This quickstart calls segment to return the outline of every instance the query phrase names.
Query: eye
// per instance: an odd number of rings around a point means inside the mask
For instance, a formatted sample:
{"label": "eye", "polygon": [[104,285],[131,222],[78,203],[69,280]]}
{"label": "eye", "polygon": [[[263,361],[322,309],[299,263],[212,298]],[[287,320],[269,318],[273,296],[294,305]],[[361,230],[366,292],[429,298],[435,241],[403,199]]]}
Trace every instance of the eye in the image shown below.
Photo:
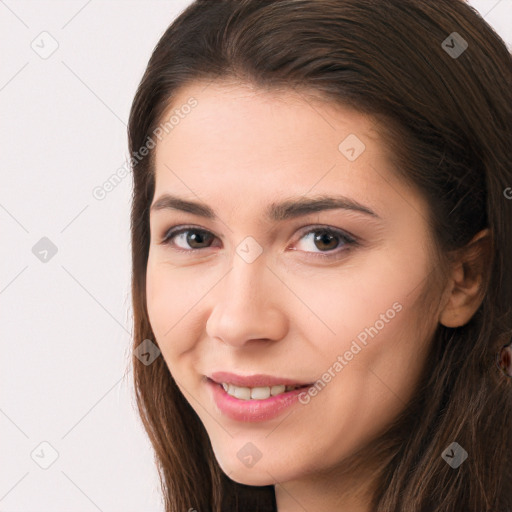
{"label": "eye", "polygon": [[161,243],[165,245],[177,245],[177,250],[189,252],[205,248],[201,244],[206,244],[214,238],[214,235],[208,231],[191,227],[184,227],[180,229],[171,228],[167,233],[164,239]]}
{"label": "eye", "polygon": [[[324,226],[317,226],[307,231],[299,238],[299,242],[305,239],[306,243],[306,249],[299,249],[301,252],[310,253],[311,256],[324,258],[333,257],[337,257],[341,252],[345,252],[349,246],[354,246],[359,244],[356,238],[338,229]],[[206,230],[201,229],[190,226],[172,228],[168,230],[164,238],[160,243],[180,252],[185,252],[192,253],[210,247],[211,242],[215,239],[215,235]],[[309,242],[309,251],[307,246]]]}
{"label": "eye", "polygon": [[[335,257],[347,250],[349,246],[357,245],[356,238],[338,229],[329,227],[322,227],[318,226],[313,229],[310,229],[301,236],[299,241],[306,240],[304,252],[308,253],[311,252],[314,256],[327,257]],[[316,248],[320,252],[315,252]]]}

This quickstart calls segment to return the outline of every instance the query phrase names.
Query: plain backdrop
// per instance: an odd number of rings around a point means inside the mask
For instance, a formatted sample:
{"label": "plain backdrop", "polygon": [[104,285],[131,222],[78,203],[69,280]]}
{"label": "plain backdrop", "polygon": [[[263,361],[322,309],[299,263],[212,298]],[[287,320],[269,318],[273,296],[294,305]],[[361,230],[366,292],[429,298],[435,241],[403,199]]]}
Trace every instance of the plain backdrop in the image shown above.
{"label": "plain backdrop", "polygon": [[[164,30],[191,0],[60,0],[0,0],[0,217],[1,234],[0,296],[1,348],[0,371],[0,512],[154,512],[163,510],[152,450],[136,413],[129,360],[131,326],[129,209],[132,182],[129,174],[101,200],[92,194],[125,164],[128,157],[126,126],[131,102],[152,51]],[[471,2],[512,48],[512,0],[476,0]]]}

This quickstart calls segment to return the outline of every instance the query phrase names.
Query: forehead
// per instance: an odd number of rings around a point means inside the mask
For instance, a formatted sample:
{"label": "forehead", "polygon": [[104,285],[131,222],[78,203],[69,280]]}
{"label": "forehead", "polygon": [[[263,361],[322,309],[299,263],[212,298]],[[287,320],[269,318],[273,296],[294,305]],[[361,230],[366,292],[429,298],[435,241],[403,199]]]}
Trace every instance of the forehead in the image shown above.
{"label": "forehead", "polygon": [[[174,115],[174,126],[157,144],[155,150],[156,196],[164,192],[180,193],[185,196],[229,200],[239,204],[272,200],[283,195],[324,194],[341,193],[366,203],[371,202],[378,210],[379,194],[374,194],[379,187],[395,181],[374,119],[349,108],[295,91],[264,91],[247,85],[202,82],[192,84],[180,90],[164,116],[162,123]],[[344,153],[347,139],[360,153],[356,159],[349,159]],[[194,108],[183,108],[192,103]]]}
{"label": "forehead", "polygon": [[[271,91],[261,90],[249,85],[199,82],[180,89],[175,96],[171,105],[163,116],[162,123],[173,115],[175,125],[157,148],[157,153],[164,153],[167,146],[178,146],[193,139],[197,144],[195,155],[204,147],[212,157],[226,149],[234,156],[256,150],[256,154],[263,155],[273,149],[290,150],[294,153],[301,150],[306,154],[321,154],[329,147],[329,153],[338,156],[338,145],[349,133],[378,144],[379,138],[373,118],[346,107],[314,97],[310,94],[291,90]],[[191,109],[188,105],[193,100],[196,105]]]}

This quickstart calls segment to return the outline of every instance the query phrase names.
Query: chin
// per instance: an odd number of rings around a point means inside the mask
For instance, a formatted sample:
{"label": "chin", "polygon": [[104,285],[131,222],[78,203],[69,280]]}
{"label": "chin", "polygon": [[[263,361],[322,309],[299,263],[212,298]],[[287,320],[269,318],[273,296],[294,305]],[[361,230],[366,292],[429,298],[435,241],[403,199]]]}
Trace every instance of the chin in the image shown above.
{"label": "chin", "polygon": [[246,485],[251,486],[261,486],[274,485],[275,483],[271,476],[267,473],[265,471],[261,471],[257,473],[253,473],[251,468],[246,470],[240,469],[232,472],[227,476],[235,482]]}
{"label": "chin", "polygon": [[243,463],[237,459],[226,464],[225,461],[218,461],[219,465],[224,473],[233,481],[242,484],[252,486],[261,486],[274,485],[275,483],[271,475],[272,471],[268,472],[266,470],[266,466],[262,460],[258,461],[253,467],[245,467]]}

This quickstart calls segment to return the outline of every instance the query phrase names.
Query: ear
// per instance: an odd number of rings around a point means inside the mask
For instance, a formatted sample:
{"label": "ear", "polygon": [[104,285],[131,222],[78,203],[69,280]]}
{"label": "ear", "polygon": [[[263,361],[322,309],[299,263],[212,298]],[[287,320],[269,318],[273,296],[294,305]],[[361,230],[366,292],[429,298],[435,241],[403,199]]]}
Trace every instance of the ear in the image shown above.
{"label": "ear", "polygon": [[490,230],[488,228],[477,233],[469,243],[461,250],[457,251],[457,255],[452,265],[451,275],[445,290],[444,303],[439,316],[439,322],[447,327],[457,327],[465,325],[472,317],[479,307],[484,297],[492,251],[492,239]]}

